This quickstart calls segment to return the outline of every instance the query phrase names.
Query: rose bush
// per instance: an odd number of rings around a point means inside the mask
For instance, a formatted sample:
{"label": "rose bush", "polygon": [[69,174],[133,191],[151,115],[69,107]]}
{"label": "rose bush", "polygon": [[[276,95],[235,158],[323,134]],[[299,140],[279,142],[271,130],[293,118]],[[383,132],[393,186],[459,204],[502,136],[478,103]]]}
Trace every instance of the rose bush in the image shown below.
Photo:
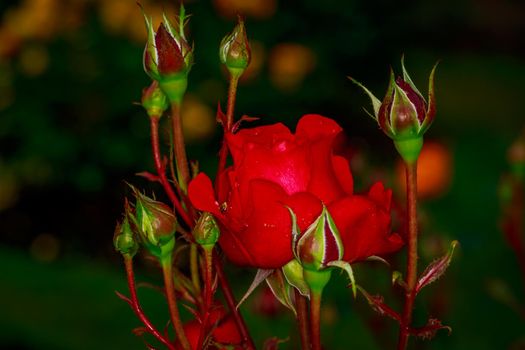
{"label": "rose bush", "polygon": [[353,180],[348,161],[343,157],[334,154],[334,140],[343,131],[335,121],[318,115],[304,115],[298,123],[294,135],[282,123],[243,130],[225,136],[234,164],[218,175],[216,192],[210,180],[203,172],[190,183],[188,191],[191,202],[198,210],[210,212],[215,216],[221,228],[219,243],[228,258],[236,264],[268,269],[281,267],[293,258],[292,247],[291,218],[287,206],[296,214],[299,227],[302,233],[321,213],[323,204],[327,207],[339,229],[344,246],[344,261],[353,262],[374,255],[383,255],[399,249],[403,243],[399,234],[390,234],[390,208],[391,190],[385,190],[381,183],[375,184],[366,195],[353,195]]}

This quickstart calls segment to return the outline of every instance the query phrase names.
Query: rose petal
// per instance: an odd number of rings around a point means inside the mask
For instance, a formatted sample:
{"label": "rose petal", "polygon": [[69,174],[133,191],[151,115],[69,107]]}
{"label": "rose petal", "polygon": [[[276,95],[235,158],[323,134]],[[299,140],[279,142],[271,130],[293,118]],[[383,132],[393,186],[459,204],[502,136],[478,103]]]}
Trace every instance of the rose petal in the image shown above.
{"label": "rose petal", "polygon": [[349,163],[347,159],[341,156],[332,156],[332,163],[334,172],[338,180],[341,187],[346,193],[347,195],[351,195],[353,192],[353,177],[350,168]]}
{"label": "rose petal", "polygon": [[389,211],[391,207],[391,202],[392,192],[390,189],[386,190],[381,182],[376,182],[370,189],[368,193],[368,198],[372,200],[384,210]]}
{"label": "rose petal", "polygon": [[400,248],[403,244],[401,237],[396,234],[390,234],[390,214],[379,206],[372,200],[366,196],[350,196],[335,202],[328,208],[340,232],[344,247],[344,255],[343,259],[351,263],[356,261],[363,260],[371,256],[377,255],[379,256],[393,252]]}
{"label": "rose petal", "polygon": [[188,187],[188,195],[191,202],[193,206],[199,210],[209,212],[215,215],[220,216],[221,214],[219,209],[219,205],[215,198],[215,194],[212,183],[210,179],[207,175],[203,173],[199,173],[190,183]]}
{"label": "rose petal", "polygon": [[293,136],[288,128],[281,123],[271,125],[253,128],[243,129],[234,134],[230,133],[226,135],[226,139],[235,164],[238,165],[243,162],[244,157],[245,159],[246,144],[249,143],[265,146],[272,143],[274,139],[289,140],[293,139]]}
{"label": "rose petal", "polygon": [[342,129],[334,120],[315,114],[307,114],[302,117],[299,121],[297,125],[296,132],[296,137],[304,137],[312,141],[315,141],[319,139],[328,138],[334,137],[342,131]]}

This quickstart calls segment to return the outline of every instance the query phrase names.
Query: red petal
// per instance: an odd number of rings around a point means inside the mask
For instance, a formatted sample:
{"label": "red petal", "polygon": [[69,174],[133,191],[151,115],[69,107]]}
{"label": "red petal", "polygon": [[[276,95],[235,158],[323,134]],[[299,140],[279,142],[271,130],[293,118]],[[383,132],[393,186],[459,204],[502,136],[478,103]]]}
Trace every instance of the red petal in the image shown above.
{"label": "red petal", "polygon": [[286,194],[282,188],[271,182],[263,180],[253,180],[250,185],[251,203],[252,211],[249,216],[245,216],[243,220],[244,227],[240,230],[221,232],[220,242],[221,247],[230,260],[236,264],[261,268],[277,268],[282,266],[292,259],[291,240],[291,221],[289,213],[283,204]]}
{"label": "red petal", "polygon": [[372,200],[364,196],[350,196],[336,202],[329,206],[329,210],[340,232],[344,247],[344,260],[350,262],[362,260],[375,255],[384,255],[396,251],[404,244],[400,236],[396,234],[390,234],[390,215],[388,211],[385,211]]}
{"label": "red petal", "polygon": [[237,165],[242,162],[245,157],[246,145],[248,143],[258,144],[264,146],[271,145],[273,140],[277,139],[284,140],[291,140],[293,137],[289,129],[284,125],[280,123],[253,128],[243,129],[234,134],[227,134],[226,136],[227,142],[235,164]]}
{"label": "red petal", "polygon": [[244,140],[242,156],[240,153],[234,161],[234,167],[236,171],[236,181],[240,187],[240,192],[244,195],[250,182],[255,179],[262,179],[271,181],[283,188],[289,194],[305,191],[310,178],[310,161],[306,146],[295,143],[293,139],[284,137],[276,137],[273,135],[263,143],[258,143],[263,140],[260,138],[255,142]]}
{"label": "red petal", "polygon": [[313,141],[327,137],[331,138],[333,137],[342,131],[342,129],[334,120],[324,117],[320,115],[313,114],[309,114],[303,116],[299,121],[297,125],[296,131],[296,135],[301,137],[305,137],[310,140]]}
{"label": "red petal", "polygon": [[211,213],[217,216],[221,216],[218,203],[216,201],[212,183],[208,176],[204,173],[200,173],[191,181],[188,187],[188,195],[194,207],[202,211],[206,211]]}
{"label": "red petal", "polygon": [[341,156],[332,156],[332,162],[335,174],[339,181],[339,183],[343,190],[350,196],[353,192],[353,177],[350,169],[348,160]]}
{"label": "red petal", "polygon": [[392,190],[388,189],[385,189],[384,185],[380,182],[376,182],[370,189],[368,193],[368,198],[372,200],[384,210],[389,211],[391,207]]}

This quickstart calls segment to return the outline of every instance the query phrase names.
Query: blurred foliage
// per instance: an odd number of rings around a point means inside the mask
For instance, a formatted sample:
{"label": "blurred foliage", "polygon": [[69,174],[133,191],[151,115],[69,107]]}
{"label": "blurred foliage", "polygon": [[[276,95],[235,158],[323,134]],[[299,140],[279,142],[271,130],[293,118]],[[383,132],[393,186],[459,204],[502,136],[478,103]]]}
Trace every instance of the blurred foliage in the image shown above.
{"label": "blurred foliage", "polygon": [[[193,15],[189,26],[195,45],[196,64],[192,69],[184,113],[190,158],[199,160],[202,170],[213,172],[220,134],[213,121],[218,101],[224,102],[227,87],[217,54],[220,38],[233,27],[235,13],[245,13],[254,55],[251,68],[240,88],[236,112],[262,118],[257,124],[281,121],[292,126],[303,113],[320,113],[337,119],[347,130],[356,184],[361,191],[378,179],[397,187],[394,148],[361,109],[370,102],[345,76],[358,78],[381,97],[386,86],[389,65],[399,70],[399,58],[403,52],[411,75],[424,92],[428,73],[435,60],[442,59],[436,78],[438,114],[428,137],[444,145],[451,159],[446,166],[452,177],[446,186],[422,203],[422,260],[427,263],[442,253],[450,239],[458,239],[462,245],[448,275],[422,294],[415,321],[422,323],[427,313],[440,317],[454,329],[453,334],[439,333],[434,342],[419,341],[417,349],[523,349],[525,322],[515,310],[491,295],[496,288],[525,303],[525,292],[514,256],[499,232],[498,181],[507,167],[504,153],[523,126],[525,4],[519,1],[460,0],[391,2],[384,0],[370,2],[362,1],[192,0],[185,5]],[[112,233],[126,191],[123,180],[157,190],[133,174],[151,168],[148,122],[145,113],[135,104],[148,81],[141,64],[145,30],[139,9],[132,0],[20,0],[0,3],[0,315],[0,349],[141,349],[144,345],[130,333],[137,323],[128,307],[113,294],[114,289],[125,290],[121,265],[111,246]],[[328,292],[324,337],[329,349],[386,349],[393,343],[395,324],[374,315],[362,298],[353,301],[341,278]],[[281,312],[272,320],[258,314],[248,300],[249,323],[259,344],[272,333],[284,338],[291,334],[290,347],[297,345],[292,317]],[[384,267],[357,266],[357,276],[371,292],[389,291],[389,275]],[[165,308],[159,295],[146,290],[144,299],[155,320],[162,322]],[[172,15],[177,3],[144,0],[142,5],[158,19],[163,9]],[[253,272],[231,268],[238,282],[236,294],[241,295]],[[396,304],[399,294],[385,292],[386,299]],[[143,265],[144,276],[155,275],[147,263]],[[435,172],[444,171],[434,159]],[[401,266],[401,257],[396,257],[394,266]],[[396,190],[398,201],[403,201],[400,189]]]}

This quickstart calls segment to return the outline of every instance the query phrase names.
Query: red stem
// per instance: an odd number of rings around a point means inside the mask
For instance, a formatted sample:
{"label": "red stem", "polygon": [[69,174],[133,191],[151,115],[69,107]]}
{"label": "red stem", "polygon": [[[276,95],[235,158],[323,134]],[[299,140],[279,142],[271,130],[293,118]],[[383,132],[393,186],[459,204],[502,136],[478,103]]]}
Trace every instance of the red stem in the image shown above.
{"label": "red stem", "polygon": [[[234,75],[230,75],[230,80],[229,85],[227,106],[226,119],[226,125],[223,126],[225,135],[232,132],[234,115],[234,110],[236,98],[239,77]],[[219,174],[224,170],[226,166],[226,162],[228,154],[228,149],[226,139],[224,136],[222,144],[219,155],[219,162],[217,174],[217,180]]]}
{"label": "red stem", "polygon": [[243,340],[244,347],[249,350],[256,350],[255,346],[250,336],[246,325],[243,318],[239,312],[237,308],[237,303],[224,273],[221,261],[215,254],[214,258],[216,271],[223,294],[230,310],[231,311],[239,331]]}
{"label": "red stem", "polygon": [[150,333],[170,350],[175,350],[174,345],[161,334],[150,321],[144,313],[139,303],[136,291],[136,287],[133,267],[133,263],[132,258],[128,257],[124,257],[128,286],[130,294],[131,307],[136,315],[144,325],[148,331]]}
{"label": "red stem", "polygon": [[296,308],[297,316],[298,327],[300,332],[301,346],[302,350],[310,350],[309,328],[308,309],[307,302],[307,298],[302,295],[298,290],[294,288],[295,296],[295,304]]}
{"label": "red stem", "polygon": [[165,286],[165,290],[169,308],[171,320],[179,342],[184,350],[191,350],[191,347],[185,334],[178,310],[175,290],[173,278],[171,255],[167,258],[166,258],[161,261]]}
{"label": "red stem", "polygon": [[192,221],[188,215],[188,214],[183,208],[172,187],[167,178],[164,167],[162,163],[162,157],[160,152],[158,128],[159,128],[159,117],[150,117],[151,140],[153,155],[155,166],[160,182],[169,198],[175,208],[175,210],[181,217],[188,227],[192,227]]}
{"label": "red stem", "polygon": [[405,292],[405,302],[400,327],[397,350],[402,350],[406,349],[408,343],[409,331],[411,325],[413,308],[416,295],[415,288],[417,281],[417,269],[418,255],[417,248],[418,236],[417,209],[417,160],[412,163],[405,163],[406,169],[407,206],[408,224],[408,248],[407,263],[406,282],[407,288]]}

